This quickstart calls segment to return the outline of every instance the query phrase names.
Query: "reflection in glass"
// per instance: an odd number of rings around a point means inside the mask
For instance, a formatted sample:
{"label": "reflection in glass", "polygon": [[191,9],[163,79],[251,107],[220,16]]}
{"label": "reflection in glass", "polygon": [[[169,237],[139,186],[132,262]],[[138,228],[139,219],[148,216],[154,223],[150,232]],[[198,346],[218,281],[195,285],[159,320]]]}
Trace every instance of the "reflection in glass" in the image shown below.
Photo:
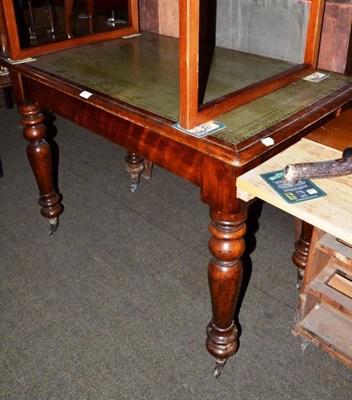
{"label": "reflection in glass", "polygon": [[13,0],[14,7],[21,48],[26,48],[88,35],[95,33],[107,32],[113,30],[126,27],[128,20],[128,0]]}

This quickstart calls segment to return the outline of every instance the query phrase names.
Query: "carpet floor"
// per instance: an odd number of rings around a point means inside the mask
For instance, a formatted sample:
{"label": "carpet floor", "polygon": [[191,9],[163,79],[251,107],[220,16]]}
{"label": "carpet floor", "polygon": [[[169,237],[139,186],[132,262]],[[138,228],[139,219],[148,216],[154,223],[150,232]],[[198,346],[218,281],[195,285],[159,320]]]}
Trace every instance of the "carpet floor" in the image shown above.
{"label": "carpet floor", "polygon": [[293,222],[290,216],[266,204],[257,203],[252,209],[251,238],[246,265],[250,278],[239,316],[242,331],[238,353],[228,361],[221,377],[214,379],[211,372],[215,364],[205,348],[205,328],[211,313],[207,281],[209,208],[199,200],[199,188],[155,166],[151,181],[142,180],[136,193],[129,192],[129,177],[125,170],[123,150],[59,117],[56,118],[58,154],[58,185],[63,198],[64,209],[58,231],[50,238],[48,223],[40,214],[37,202],[38,190],[26,157],[26,146],[17,110],[1,109],[0,114],[0,153],[3,175],[0,179],[0,400],[106,400],[111,399],[152,400],[217,400],[346,400],[351,398],[351,371],[314,345],[308,345],[303,352],[300,339],[291,334],[298,294],[295,288],[296,272],[291,260],[294,238]]}

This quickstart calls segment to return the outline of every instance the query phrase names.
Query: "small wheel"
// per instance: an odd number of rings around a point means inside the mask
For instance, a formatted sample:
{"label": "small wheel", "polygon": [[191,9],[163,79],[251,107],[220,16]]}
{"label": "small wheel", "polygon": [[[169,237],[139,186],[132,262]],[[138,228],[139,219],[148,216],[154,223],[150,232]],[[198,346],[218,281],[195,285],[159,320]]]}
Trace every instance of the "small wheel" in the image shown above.
{"label": "small wheel", "polygon": [[309,340],[305,338],[301,338],[300,344],[302,351],[303,352],[304,352],[306,348],[307,348],[310,343],[310,341]]}
{"label": "small wheel", "polygon": [[213,374],[214,378],[218,378],[221,374],[223,369],[223,366],[216,365],[213,371]]}
{"label": "small wheel", "polygon": [[352,157],[352,147],[350,147],[346,148],[343,152],[342,157],[345,159]]}
{"label": "small wheel", "polygon": [[295,286],[297,291],[300,291],[302,286],[302,284],[304,277],[304,272],[300,271],[299,270],[297,274],[297,279],[296,284]]}
{"label": "small wheel", "polygon": [[216,359],[216,365],[213,371],[213,376],[216,378],[218,378],[221,374],[223,370],[226,363],[227,359],[222,360],[218,359]]}
{"label": "small wheel", "polygon": [[54,219],[49,219],[50,227],[49,236],[53,236],[53,235],[56,231],[58,227],[59,223],[59,222],[58,218],[52,218]]}
{"label": "small wheel", "polygon": [[137,181],[135,181],[131,183],[130,187],[130,191],[133,193],[137,190],[139,182]]}

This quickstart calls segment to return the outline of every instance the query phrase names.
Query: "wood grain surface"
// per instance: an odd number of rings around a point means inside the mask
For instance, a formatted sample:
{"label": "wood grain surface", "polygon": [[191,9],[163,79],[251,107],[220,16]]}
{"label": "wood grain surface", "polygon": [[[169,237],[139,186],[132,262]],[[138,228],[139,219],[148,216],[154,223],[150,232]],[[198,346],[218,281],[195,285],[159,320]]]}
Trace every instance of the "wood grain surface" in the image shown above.
{"label": "wood grain surface", "polygon": [[237,179],[238,197],[245,201],[257,197],[296,217],[313,225],[352,245],[352,175],[348,176],[328,179],[313,180],[323,191],[327,193],[327,196],[305,202],[294,204],[290,204],[286,202],[272,189],[268,185],[259,175],[263,173],[282,169],[290,163],[320,161],[338,158],[341,156],[341,152],[310,140],[302,139],[302,140],[266,162],[252,170],[244,174]]}

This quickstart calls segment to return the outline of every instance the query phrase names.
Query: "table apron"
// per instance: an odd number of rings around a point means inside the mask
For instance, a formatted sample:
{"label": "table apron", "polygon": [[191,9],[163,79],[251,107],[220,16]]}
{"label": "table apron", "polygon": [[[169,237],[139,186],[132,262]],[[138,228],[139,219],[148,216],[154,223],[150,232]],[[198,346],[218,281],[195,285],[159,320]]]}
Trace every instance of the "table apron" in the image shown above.
{"label": "table apron", "polygon": [[[22,90],[25,101],[36,103],[43,109],[47,109],[104,138],[109,141],[154,163],[178,176],[191,182],[201,188],[201,200],[214,208],[232,212],[238,210],[238,200],[236,196],[236,178],[240,173],[240,168],[225,162],[202,150],[197,150],[194,146],[189,146],[183,142],[172,139],[167,135],[120,117],[118,107],[114,110],[109,110],[73,95],[68,91],[63,91],[27,77],[22,78]],[[166,123],[165,130],[171,128]],[[201,147],[203,143],[199,141]]]}

